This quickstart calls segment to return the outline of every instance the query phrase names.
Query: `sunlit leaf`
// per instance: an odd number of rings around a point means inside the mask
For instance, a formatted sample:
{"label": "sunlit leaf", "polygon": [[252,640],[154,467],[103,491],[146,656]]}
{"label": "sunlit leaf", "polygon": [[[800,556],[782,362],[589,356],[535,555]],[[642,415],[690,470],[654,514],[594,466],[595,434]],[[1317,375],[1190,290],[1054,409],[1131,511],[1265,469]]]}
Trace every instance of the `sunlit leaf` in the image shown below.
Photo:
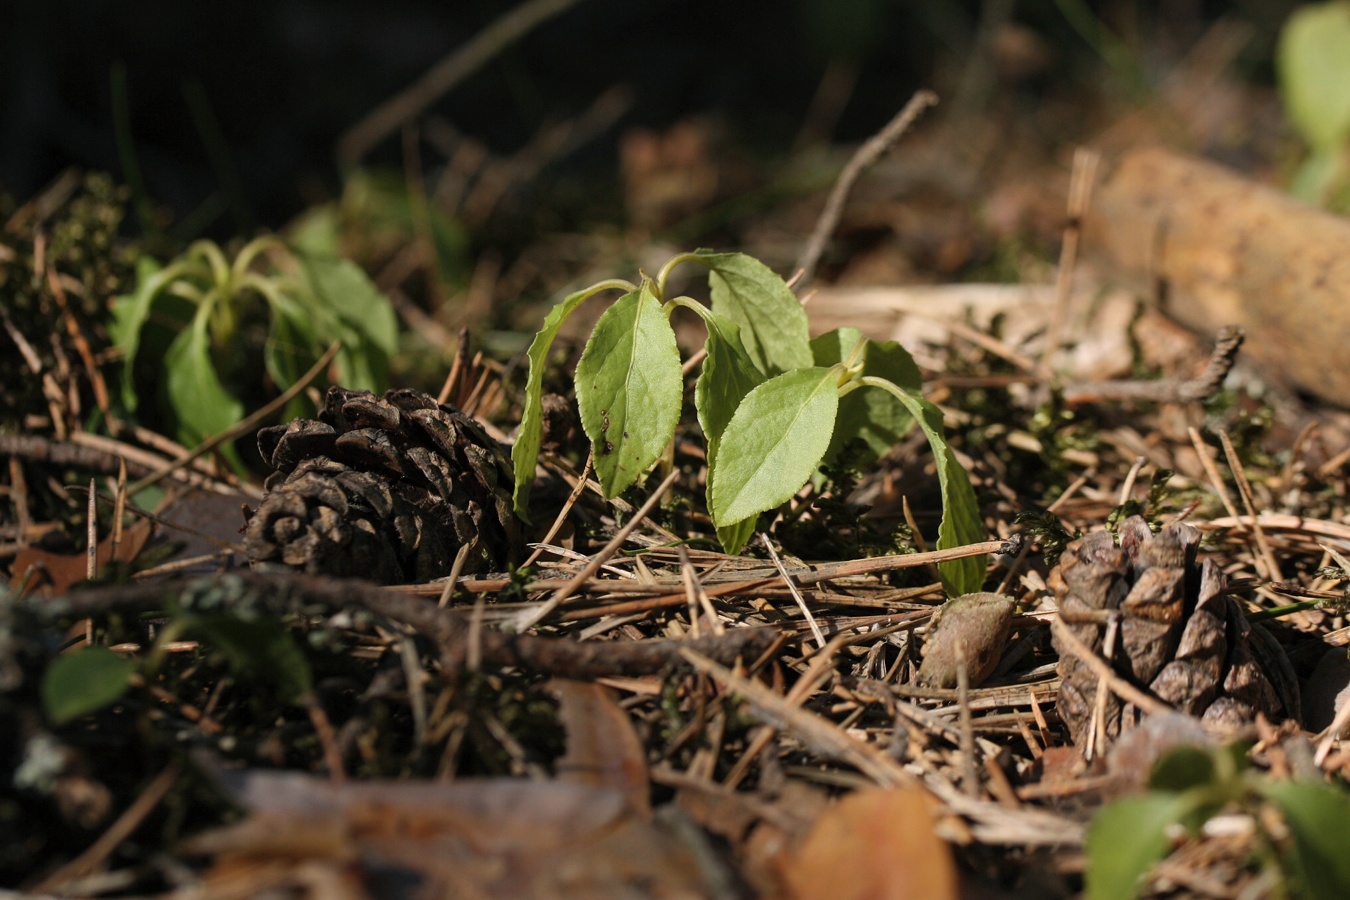
{"label": "sunlit leaf", "polygon": [[390,303],[359,266],[344,257],[303,255],[301,271],[315,302],[311,312],[320,324],[318,331],[321,341],[342,340],[342,347],[335,360],[341,381],[345,387],[382,392],[387,386],[389,361],[397,350],[398,340],[397,318]]}
{"label": "sunlit leaf", "polygon": [[1168,854],[1170,843],[1167,828],[1181,818],[1188,801],[1182,796],[1165,792],[1151,792],[1116,800],[1099,811],[1089,825],[1086,840],[1087,867],[1085,897],[1089,900],[1132,900],[1139,895],[1142,881],[1154,865]]}
{"label": "sunlit leaf", "polygon": [[722,433],[739,405],[749,392],[765,380],[763,373],[757,368],[742,345],[738,327],[728,319],[715,313],[708,313],[704,319],[708,333],[705,345],[707,356],[701,367],[700,375],[695,387],[695,403],[701,428],[708,443],[710,457],[714,454]]}
{"label": "sunlit leaf", "polygon": [[53,725],[60,725],[114,703],[125,694],[137,665],[134,661],[121,656],[104,647],[88,647],[58,656],[44,673],[41,686],[42,701],[47,717]]}
{"label": "sunlit leaf", "polygon": [[583,427],[594,447],[593,465],[606,496],[614,496],[633,484],[662,454],[673,437],[681,406],[682,372],[674,331],[659,302],[646,285],[618,299],[599,319],[578,362],[575,380],[579,415]]}
{"label": "sunlit leaf", "polygon": [[815,470],[829,443],[838,407],[837,370],[819,367],[806,367],[775,376],[749,392],[724,430],[716,455],[709,460],[708,503],[715,524],[734,524],[780,505],[796,493]]}
{"label": "sunlit leaf", "polygon": [[727,554],[738,554],[749,542],[753,538],[758,520],[758,516],[750,516],[738,522],[723,526],[717,526],[716,531],[720,543]]}
{"label": "sunlit leaf", "polygon": [[[914,417],[903,403],[887,392],[878,390],[855,390],[842,397],[835,431],[825,457],[826,462],[832,461],[850,440],[861,439],[869,451],[859,464],[869,464],[886,453],[914,427]],[[882,378],[911,391],[921,390],[922,376],[911,355],[895,341],[876,342],[865,340],[859,360],[862,375]],[[844,327],[812,339],[811,346],[816,366],[828,366],[844,362],[862,337],[856,328]]]}
{"label": "sunlit leaf", "polygon": [[[907,406],[924,432],[934,454],[941,492],[943,511],[936,544],[937,549],[948,549],[982,541],[985,537],[977,499],[967,474],[950,449],[943,431],[943,414],[935,405],[924,399],[915,391],[900,389],[901,402]],[[942,562],[938,566],[940,577],[949,596],[978,592],[983,587],[988,557],[981,555]]]}
{"label": "sunlit leaf", "polygon": [[1291,895],[1317,898],[1350,897],[1350,854],[1347,850],[1346,827],[1350,820],[1350,793],[1329,785],[1310,782],[1275,782],[1266,780],[1262,792],[1279,806],[1289,830],[1292,846],[1287,858],[1293,873],[1301,888]]}
{"label": "sunlit leaf", "polygon": [[549,351],[566,318],[586,299],[612,286],[601,283],[569,295],[549,312],[540,331],[536,334],[527,352],[529,367],[521,420],[512,452],[514,475],[514,492],[513,501],[516,513],[528,522],[528,503],[542,438],[542,389]]}
{"label": "sunlit leaf", "polygon": [[759,260],[741,253],[715,253],[700,251],[697,256],[711,269],[709,281],[714,312],[729,319],[739,327],[743,345],[758,368],[768,376],[813,365],[806,314],[800,302],[781,278]]}

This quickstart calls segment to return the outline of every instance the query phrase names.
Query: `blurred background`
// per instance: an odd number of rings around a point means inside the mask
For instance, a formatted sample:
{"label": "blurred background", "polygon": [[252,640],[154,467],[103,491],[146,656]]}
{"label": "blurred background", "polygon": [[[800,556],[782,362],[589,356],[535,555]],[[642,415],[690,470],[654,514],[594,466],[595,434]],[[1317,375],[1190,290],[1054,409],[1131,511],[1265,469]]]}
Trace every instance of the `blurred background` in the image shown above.
{"label": "blurred background", "polygon": [[[1246,29],[1230,71],[1257,86],[1272,84],[1271,56],[1277,30],[1295,2],[1105,2],[1042,0],[924,3],[901,0],[748,0],[734,4],[707,0],[575,0],[506,47],[411,120],[426,145],[468,135],[495,155],[516,153],[549,124],[581,115],[604,91],[624,89],[624,106],[606,130],[550,169],[545,183],[576,178],[616,188],[619,151],[625,133],[637,128],[665,130],[694,116],[754,162],[779,159],[812,142],[856,142],[878,129],[918,87],[934,87],[947,103],[939,114],[1035,118],[1049,140],[1079,139],[1106,99],[1145,101],[1220,22]],[[126,178],[128,163],[139,168],[147,194],[178,219],[194,215],[205,230],[280,225],[307,205],[341,190],[335,144],[347,129],[518,4],[501,0],[449,3],[420,0],[232,0],[228,2],[9,0],[0,32],[0,184],[14,196],[29,197],[69,165],[105,170]],[[372,146],[361,163],[403,167],[406,148],[396,132]],[[444,162],[429,145],[422,163],[431,168]]]}

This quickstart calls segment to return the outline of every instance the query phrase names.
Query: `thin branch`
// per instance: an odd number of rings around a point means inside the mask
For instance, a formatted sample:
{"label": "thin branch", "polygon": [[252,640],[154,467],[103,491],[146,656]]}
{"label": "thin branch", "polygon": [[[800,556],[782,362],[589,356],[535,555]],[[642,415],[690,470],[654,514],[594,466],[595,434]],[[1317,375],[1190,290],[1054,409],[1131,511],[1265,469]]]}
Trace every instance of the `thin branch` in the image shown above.
{"label": "thin branch", "polygon": [[475,72],[506,48],[523,37],[537,26],[576,5],[581,0],[529,0],[503,15],[429,69],[420,79],[379,106],[340,137],[337,147],[338,162],[345,167],[356,164],[377,144],[423,112],[441,97]]}
{"label": "thin branch", "polygon": [[1183,403],[1205,402],[1217,393],[1235,362],[1237,354],[1244,340],[1244,331],[1239,327],[1230,325],[1221,329],[1216,337],[1216,342],[1204,372],[1193,378],[1171,378],[1156,380],[1128,380],[1070,384],[1063,388],[1063,400],[1069,405],[1110,400]]}
{"label": "thin branch", "polygon": [[938,102],[937,94],[928,90],[920,90],[914,94],[901,111],[879,132],[864,143],[844,167],[831,192],[795,268],[801,272],[797,285],[804,286],[810,283],[827,243],[837,227],[847,199],[858,179],[880,159],[912,126],[920,114]]}
{"label": "thin branch", "polygon": [[[72,621],[115,613],[161,611],[176,598],[218,588],[211,593],[236,598],[226,603],[259,604],[276,617],[313,614],[314,606],[331,611],[358,608],[406,625],[438,646],[443,677],[454,677],[466,670],[471,647],[470,611],[442,608],[424,598],[386,590],[364,581],[280,572],[238,572],[206,577],[96,587],[55,598],[32,600],[24,611],[45,621]],[[728,666],[758,658],[779,639],[780,630],[773,627],[740,627],[695,640],[587,641],[512,633],[484,627],[473,639],[482,666],[513,667],[561,677],[586,679],[607,676],[642,677],[686,667],[680,652],[688,648]]]}

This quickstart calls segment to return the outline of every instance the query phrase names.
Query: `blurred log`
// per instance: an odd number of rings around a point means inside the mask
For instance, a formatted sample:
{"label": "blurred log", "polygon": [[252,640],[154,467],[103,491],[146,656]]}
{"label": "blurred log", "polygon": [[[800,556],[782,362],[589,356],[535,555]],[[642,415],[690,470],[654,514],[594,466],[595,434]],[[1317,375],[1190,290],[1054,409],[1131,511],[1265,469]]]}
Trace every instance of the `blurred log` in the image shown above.
{"label": "blurred log", "polygon": [[1350,226],[1350,220],[1302,205],[1284,194],[1241,177],[1224,168],[1157,149],[1131,151],[1119,159],[1097,189],[1084,229],[1086,251],[1109,265],[1115,272],[1151,285],[1164,312],[1188,327],[1210,334],[1227,324],[1241,325],[1247,333],[1246,352],[1275,380],[1340,405],[1350,406]]}

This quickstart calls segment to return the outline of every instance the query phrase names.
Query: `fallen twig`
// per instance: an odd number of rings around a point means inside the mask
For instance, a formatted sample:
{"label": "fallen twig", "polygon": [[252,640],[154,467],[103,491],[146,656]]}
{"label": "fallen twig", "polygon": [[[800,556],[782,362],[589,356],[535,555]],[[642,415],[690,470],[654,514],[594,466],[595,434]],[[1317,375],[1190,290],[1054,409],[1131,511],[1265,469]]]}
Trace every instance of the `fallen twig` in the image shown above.
{"label": "fallen twig", "polygon": [[[305,613],[305,607],[320,606],[333,612],[356,607],[407,625],[437,645],[444,675],[452,676],[465,669],[470,648],[468,611],[443,608],[423,598],[387,591],[367,582],[290,573],[236,572],[202,579],[176,579],[152,584],[138,583],[92,588],[33,603],[29,610],[42,617],[76,620],[120,611],[124,613],[158,611],[182,595],[214,587],[243,586],[245,590],[217,590],[216,595],[263,606],[276,616]],[[525,668],[537,672],[572,678],[653,675],[682,665],[681,650],[688,647],[730,666],[738,659],[752,660],[767,650],[780,636],[777,628],[743,627],[695,640],[587,641],[519,634],[484,628],[477,634],[477,651],[484,666]]]}
{"label": "fallen twig", "polygon": [[833,188],[799,259],[796,268],[801,274],[796,283],[800,289],[810,283],[826,245],[837,227],[848,197],[857,181],[865,171],[873,166],[910,128],[921,113],[938,102],[937,94],[928,90],[920,90],[914,94],[899,113],[879,132],[865,142],[855,153],[841,172]]}
{"label": "fallen twig", "polygon": [[1111,400],[1184,403],[1206,401],[1220,389],[1233,365],[1245,337],[1242,328],[1230,325],[1221,329],[1216,337],[1216,342],[1205,370],[1195,378],[1170,378],[1155,380],[1127,380],[1068,384],[1063,389],[1063,400],[1070,405]]}

